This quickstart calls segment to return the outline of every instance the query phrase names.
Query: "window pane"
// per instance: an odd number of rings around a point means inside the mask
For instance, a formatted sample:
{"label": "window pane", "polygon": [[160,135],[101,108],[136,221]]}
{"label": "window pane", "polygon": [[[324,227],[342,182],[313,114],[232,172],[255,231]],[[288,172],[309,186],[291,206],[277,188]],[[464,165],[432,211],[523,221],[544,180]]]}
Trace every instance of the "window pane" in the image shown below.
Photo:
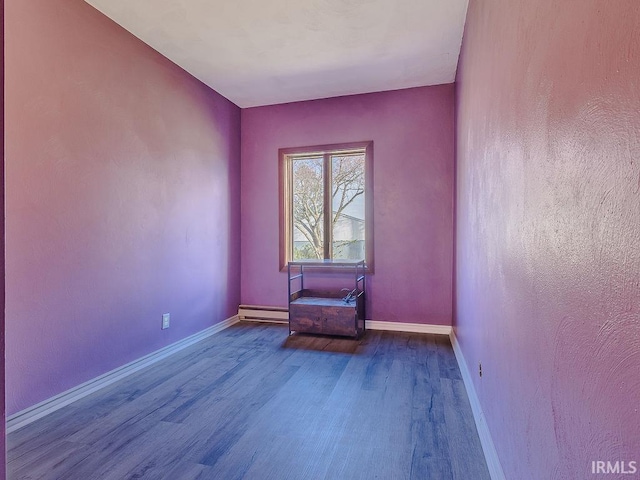
{"label": "window pane", "polygon": [[359,260],[365,258],[365,153],[346,155],[335,155],[331,156],[332,178],[332,258],[337,259],[348,259]]}
{"label": "window pane", "polygon": [[324,259],[324,206],[323,157],[314,157],[312,158],[292,158],[292,190],[293,196],[292,200],[293,224],[293,260],[310,259]]}

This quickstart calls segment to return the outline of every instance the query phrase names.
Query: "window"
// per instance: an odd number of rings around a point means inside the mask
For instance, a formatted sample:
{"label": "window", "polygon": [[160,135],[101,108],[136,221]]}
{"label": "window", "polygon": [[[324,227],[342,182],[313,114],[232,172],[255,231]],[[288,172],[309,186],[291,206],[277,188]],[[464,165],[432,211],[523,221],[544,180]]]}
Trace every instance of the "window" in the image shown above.
{"label": "window", "polygon": [[372,142],[287,149],[280,149],[280,267],[284,270],[289,260],[317,259],[356,260],[365,259],[371,272],[373,259],[372,216]]}

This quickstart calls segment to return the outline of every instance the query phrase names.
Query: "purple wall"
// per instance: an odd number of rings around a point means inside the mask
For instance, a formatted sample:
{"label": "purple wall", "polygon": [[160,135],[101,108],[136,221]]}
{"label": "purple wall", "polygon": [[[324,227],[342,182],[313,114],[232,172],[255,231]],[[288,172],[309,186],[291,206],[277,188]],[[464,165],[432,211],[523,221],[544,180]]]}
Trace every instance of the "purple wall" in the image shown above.
{"label": "purple wall", "polygon": [[[6,474],[5,431],[5,320],[5,262],[4,253],[0,257],[0,273],[2,276],[2,280],[0,284],[0,454],[0,479],[4,479]],[[0,139],[0,152],[3,152],[2,158],[0,161],[0,212],[4,212],[4,97],[4,0],[0,0],[0,68],[3,70],[0,74],[0,99],[2,115],[0,118],[0,124],[2,127],[2,136]],[[4,214],[0,218],[0,252],[4,252],[5,242]]]}
{"label": "purple wall", "polygon": [[[81,0],[23,0],[6,5],[6,32],[11,41],[6,46],[6,143],[7,413],[11,414],[236,314],[239,301],[240,110],[129,34]],[[171,312],[171,328],[161,332],[161,313]]]}
{"label": "purple wall", "polygon": [[450,325],[451,319],[452,291],[452,269],[454,122],[454,85],[437,86],[254,108],[242,109],[242,204],[241,211],[242,245],[242,279],[241,300],[244,305],[287,306],[287,274],[279,272],[278,148],[374,140],[374,187],[375,273],[367,280],[371,302],[368,308],[368,317],[377,320]]}
{"label": "purple wall", "polygon": [[483,378],[475,377],[475,386],[507,479],[590,479],[592,460],[640,461],[640,143],[640,8],[637,0],[599,1],[471,0],[457,78],[457,168],[456,331],[471,373],[483,362]]}

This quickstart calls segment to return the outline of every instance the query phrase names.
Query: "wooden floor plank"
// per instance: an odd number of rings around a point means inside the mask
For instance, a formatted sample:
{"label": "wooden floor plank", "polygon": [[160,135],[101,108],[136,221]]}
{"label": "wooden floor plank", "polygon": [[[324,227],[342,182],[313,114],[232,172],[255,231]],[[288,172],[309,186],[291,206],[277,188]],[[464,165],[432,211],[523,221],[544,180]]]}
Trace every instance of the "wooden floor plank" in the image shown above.
{"label": "wooden floor plank", "polygon": [[121,381],[8,435],[8,479],[118,480],[139,478],[166,480],[216,479],[413,479],[489,479],[466,392],[448,339],[431,335],[370,331],[358,340],[297,334],[289,336],[285,325],[241,322]]}

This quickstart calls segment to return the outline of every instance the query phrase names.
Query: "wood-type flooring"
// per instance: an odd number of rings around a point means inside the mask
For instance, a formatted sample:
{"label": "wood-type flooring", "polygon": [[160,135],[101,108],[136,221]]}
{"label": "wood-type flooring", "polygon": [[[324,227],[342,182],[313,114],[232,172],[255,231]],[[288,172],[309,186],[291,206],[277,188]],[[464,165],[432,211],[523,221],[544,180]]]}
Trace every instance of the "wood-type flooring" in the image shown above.
{"label": "wood-type flooring", "polygon": [[432,335],[369,331],[359,340],[302,335],[287,336],[287,325],[241,322],[184,350],[14,432],[7,436],[8,479],[103,480],[144,479],[188,480],[203,479],[309,480],[378,479],[489,480],[489,476],[465,389],[448,337]]}

